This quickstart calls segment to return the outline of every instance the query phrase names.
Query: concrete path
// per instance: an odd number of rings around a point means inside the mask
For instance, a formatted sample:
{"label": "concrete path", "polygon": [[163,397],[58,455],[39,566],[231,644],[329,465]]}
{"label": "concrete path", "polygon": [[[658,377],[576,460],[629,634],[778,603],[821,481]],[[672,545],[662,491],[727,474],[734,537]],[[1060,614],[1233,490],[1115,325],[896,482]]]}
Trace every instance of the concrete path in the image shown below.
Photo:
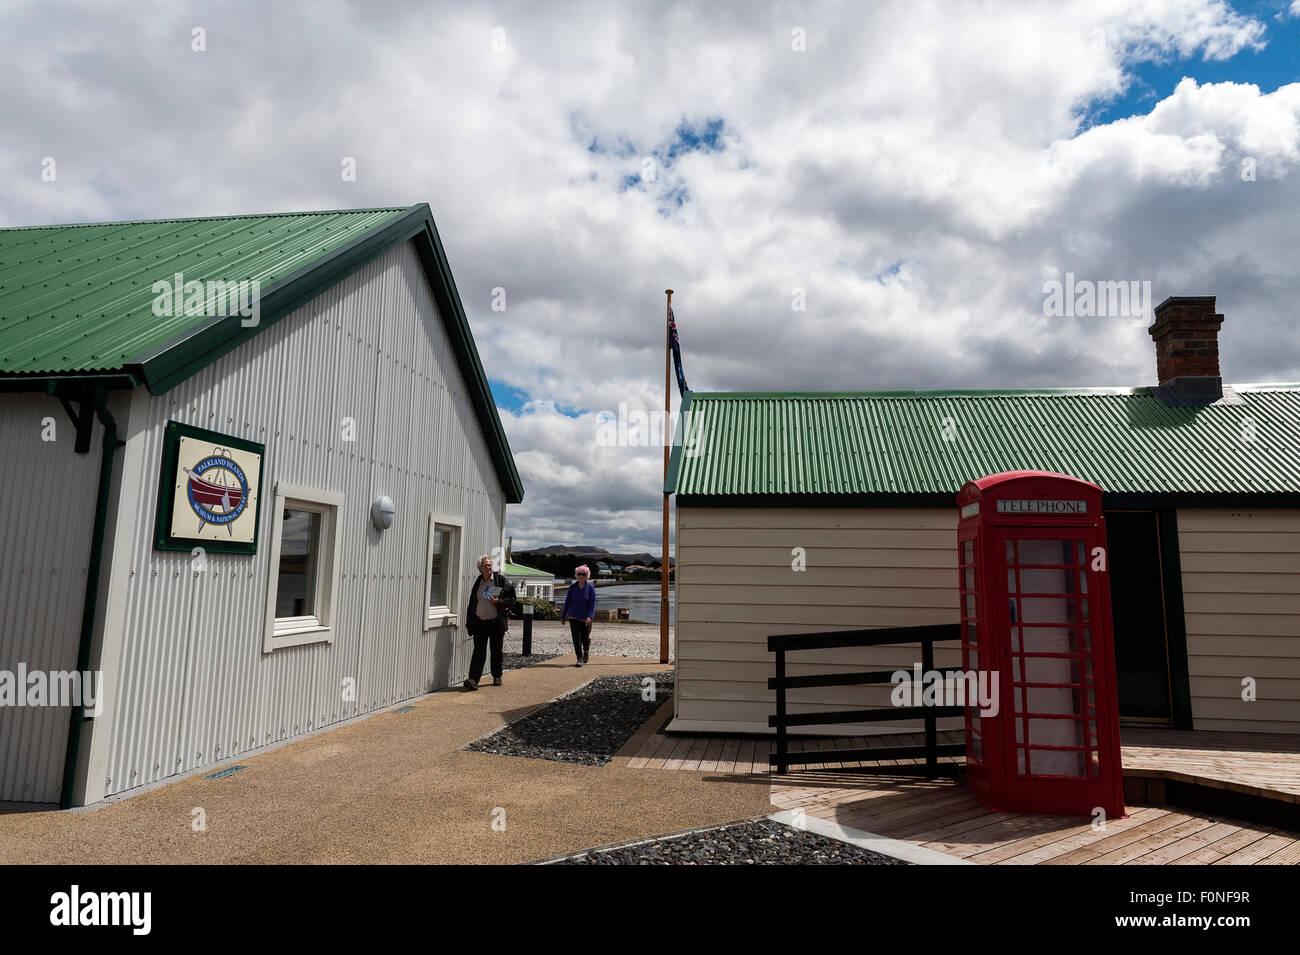
{"label": "concrete path", "polygon": [[[642,744],[637,737],[605,768],[461,751],[461,747],[596,676],[668,670],[653,661],[593,656],[591,665],[578,669],[560,659],[506,674],[504,687],[485,686],[477,692],[446,691],[415,701],[416,710],[400,714],[390,711],[241,761],[248,768],[216,781],[193,776],[91,812],[17,812],[0,814],[0,863],[518,863],[629,839],[750,817],[771,811],[767,776],[750,779],[703,773],[650,773],[628,769],[629,755]],[[192,831],[195,808],[204,809],[206,832]],[[648,736],[668,714],[663,708],[639,735]],[[505,831],[493,831],[494,810],[504,810]]]}

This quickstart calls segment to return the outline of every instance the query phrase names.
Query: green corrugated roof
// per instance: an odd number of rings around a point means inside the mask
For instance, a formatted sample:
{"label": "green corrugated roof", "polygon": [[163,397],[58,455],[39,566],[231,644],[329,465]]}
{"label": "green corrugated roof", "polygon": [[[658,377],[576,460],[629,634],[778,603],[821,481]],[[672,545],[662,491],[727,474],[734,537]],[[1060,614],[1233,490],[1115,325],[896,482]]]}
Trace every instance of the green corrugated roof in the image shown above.
{"label": "green corrugated roof", "polygon": [[506,563],[502,572],[506,575],[511,576],[522,576],[553,577],[554,575],[541,570],[512,563]]}
{"label": "green corrugated roof", "polygon": [[306,268],[380,224],[407,211],[403,208],[376,209],[13,228],[0,230],[0,373],[85,373],[121,369],[205,322],[213,316],[155,316],[153,283],[172,280],[179,271],[187,282],[259,280],[262,290]]}
{"label": "green corrugated roof", "polygon": [[[94,389],[145,386],[154,394],[165,393],[399,243],[414,241],[508,502],[520,503],[524,491],[430,209],[423,203],[406,207],[32,227],[0,229],[0,391],[34,389],[82,400]],[[248,326],[227,307],[225,315],[154,315],[155,281],[172,282],[178,271],[188,281],[260,282],[260,321]]]}
{"label": "green corrugated roof", "polygon": [[683,495],[712,496],[729,495],[955,494],[966,480],[1009,470],[1042,469],[1093,481],[1111,494],[1300,494],[1300,385],[1232,385],[1242,402],[1202,407],[1168,407],[1145,388],[973,391],[822,393],[690,393],[683,414],[698,439],[694,447],[675,447],[665,490]]}

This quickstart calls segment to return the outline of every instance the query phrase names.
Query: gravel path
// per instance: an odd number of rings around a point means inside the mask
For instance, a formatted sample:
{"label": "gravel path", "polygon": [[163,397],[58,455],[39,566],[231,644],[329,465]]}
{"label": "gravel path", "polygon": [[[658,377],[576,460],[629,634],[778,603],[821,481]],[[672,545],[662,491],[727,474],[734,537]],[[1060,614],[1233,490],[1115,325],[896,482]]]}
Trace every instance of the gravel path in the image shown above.
{"label": "gravel path", "polygon": [[[531,656],[524,657],[521,653],[511,652],[506,648],[503,652],[502,666],[504,671],[513,670],[535,665],[542,662],[556,658],[558,654],[550,653],[546,654],[534,652]],[[509,640],[504,642],[508,646]]]}
{"label": "gravel path", "polygon": [[669,672],[649,675],[656,679],[655,698],[650,701],[643,700],[643,675],[631,675],[601,677],[544,706],[491,735],[466,745],[467,750],[604,767],[673,692],[673,675]]}
{"label": "gravel path", "polygon": [[[659,659],[660,629],[658,624],[595,622],[592,628],[590,653],[594,656],[612,656]],[[535,654],[573,655],[569,624],[557,621],[534,621],[532,635],[532,648]],[[522,621],[512,619],[504,643],[505,652],[519,654],[522,650]],[[669,626],[669,649],[671,660],[674,649],[674,628]]]}
{"label": "gravel path", "polygon": [[557,861],[552,864],[575,865],[906,865],[910,863],[770,820],[758,820],[649,841],[593,850]]}

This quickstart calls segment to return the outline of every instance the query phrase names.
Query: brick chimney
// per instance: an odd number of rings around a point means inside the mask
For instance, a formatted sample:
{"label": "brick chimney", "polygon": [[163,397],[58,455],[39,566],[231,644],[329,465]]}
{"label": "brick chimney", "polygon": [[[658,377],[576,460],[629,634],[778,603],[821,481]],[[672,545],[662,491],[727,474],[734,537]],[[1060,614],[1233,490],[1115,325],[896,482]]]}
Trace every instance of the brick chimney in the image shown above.
{"label": "brick chimney", "polygon": [[1218,334],[1224,316],[1215,313],[1215,296],[1169,297],[1155,308],[1155,320],[1148,330],[1155,343],[1157,356],[1158,397],[1168,405],[1210,404],[1223,396],[1218,350]]}

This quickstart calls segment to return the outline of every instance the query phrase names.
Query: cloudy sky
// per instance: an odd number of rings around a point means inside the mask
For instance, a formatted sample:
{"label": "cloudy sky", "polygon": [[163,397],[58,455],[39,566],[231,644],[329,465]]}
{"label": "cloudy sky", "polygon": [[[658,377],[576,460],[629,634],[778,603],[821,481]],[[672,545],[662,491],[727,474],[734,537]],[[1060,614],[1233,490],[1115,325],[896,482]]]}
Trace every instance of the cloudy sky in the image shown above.
{"label": "cloudy sky", "polygon": [[[179,3],[6,3],[0,11],[0,225],[13,225],[430,203],[439,226],[527,492],[507,516],[516,547],[579,542],[658,552],[662,449],[601,445],[600,416],[662,407],[664,288],[674,294],[688,381],[696,391],[811,390],[1154,384],[1154,353],[1141,316],[1063,317],[1045,314],[1044,284],[1056,279],[1151,282],[1151,296],[1214,294],[1225,317],[1220,356],[1228,382],[1300,381],[1300,202],[1300,3],[1187,0],[1052,2],[834,3]],[[41,180],[43,158],[57,159],[57,181]],[[344,158],[355,159],[356,181],[342,178]]]}

